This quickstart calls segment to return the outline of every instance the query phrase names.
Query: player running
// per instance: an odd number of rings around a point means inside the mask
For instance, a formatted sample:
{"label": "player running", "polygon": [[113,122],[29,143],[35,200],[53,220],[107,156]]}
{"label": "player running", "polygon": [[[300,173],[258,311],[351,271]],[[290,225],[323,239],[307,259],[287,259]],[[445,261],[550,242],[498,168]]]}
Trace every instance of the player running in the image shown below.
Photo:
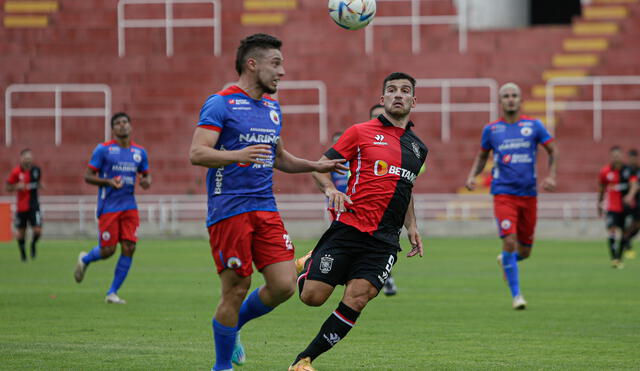
{"label": "player running", "polygon": [[[623,162],[623,151],[619,146],[615,146],[610,149],[610,163],[602,168],[599,175],[598,212],[600,217],[606,209],[606,217],[605,221],[608,234],[608,245],[611,261],[611,267],[619,269],[623,268],[623,254],[625,243],[624,239],[625,221],[630,207],[634,202],[635,194],[637,191],[637,178]],[[619,233],[620,239],[618,244],[616,244],[616,237]],[[607,195],[605,206],[604,197],[605,191]]]}
{"label": "player running", "polygon": [[385,112],[376,118],[350,127],[320,160],[343,159],[349,161],[351,173],[346,194],[337,190],[328,174],[312,174],[320,189],[329,199],[329,204],[337,213],[335,220],[324,234],[305,263],[303,272],[298,279],[301,301],[310,306],[320,306],[329,298],[337,285],[345,285],[342,301],[321,327],[319,332],[305,350],[298,354],[289,371],[312,371],[311,362],[346,336],[369,301],[377,296],[389,275],[400,250],[399,236],[404,223],[412,248],[407,256],[423,255],[423,246],[417,227],[413,205],[412,188],[420,169],[426,158],[428,149],[412,130],[413,124],[409,119],[410,110],[416,105],[415,90],[415,79],[404,73],[395,72],[385,78],[380,102],[385,106]]}
{"label": "player running", "polygon": [[[238,84],[209,97],[202,108],[199,122],[194,134],[190,152],[191,164],[209,168],[207,176],[208,210],[207,221],[211,250],[221,282],[221,297],[212,322],[216,354],[214,370],[232,370],[232,363],[241,364],[245,362],[244,350],[239,341],[238,332],[246,322],[268,313],[291,296],[295,291],[296,269],[293,261],[294,247],[279,215],[272,189],[273,168],[289,173],[309,172],[313,171],[330,172],[338,169],[347,170],[340,160],[310,161],[298,158],[286,151],[280,133],[282,126],[282,116],[279,103],[268,95],[276,93],[279,81],[285,74],[280,40],[265,34],[255,34],[242,40],[237,52],[236,67],[239,77]],[[251,283],[252,263],[264,275],[265,284],[256,289],[245,299]]]}
{"label": "player running", "polygon": [[32,238],[30,248],[30,254],[32,260],[36,258],[37,249],[36,245],[42,233],[42,220],[39,203],[38,193],[38,189],[42,188],[41,178],[42,174],[41,169],[33,164],[33,155],[31,149],[23,149],[20,154],[20,164],[15,167],[11,172],[6,182],[6,188],[8,192],[16,191],[17,202],[16,203],[15,226],[17,230],[17,234],[16,238],[23,263],[27,261],[27,256],[25,248],[25,242],[27,223],[32,227]]}
{"label": "player running", "polygon": [[151,186],[151,177],[149,173],[147,153],[144,148],[131,140],[132,127],[130,117],[124,112],[114,114],[111,120],[111,129],[115,139],[98,145],[94,150],[84,177],[86,182],[99,187],[97,210],[97,215],[99,228],[98,245],[88,252],[80,252],[74,274],[75,281],[79,283],[83,280],[87,268],[92,262],[108,258],[114,254],[118,243],[120,243],[122,252],[116,266],[112,283],[105,298],[105,303],[126,304],[125,300],[121,299],[117,293],[127,276],[131,265],[136,246],[139,217],[134,193],[136,181],[140,173],[139,185],[146,190]]}
{"label": "player running", "polygon": [[475,177],[482,172],[489,157],[489,152],[493,151],[494,167],[492,173],[491,192],[494,196],[494,212],[500,236],[503,241],[503,250],[498,259],[511,292],[513,308],[519,310],[525,309],[527,304],[520,291],[518,262],[530,256],[533,245],[537,214],[536,165],[537,147],[540,143],[549,154],[549,174],[542,182],[543,189],[553,191],[556,186],[556,176],[557,150],[549,133],[540,121],[520,114],[521,102],[521,90],[515,83],[506,83],[499,90],[499,96],[503,117],[499,120],[485,126],[482,133],[481,148],[474,161],[466,182],[467,189],[472,190],[476,187]]}

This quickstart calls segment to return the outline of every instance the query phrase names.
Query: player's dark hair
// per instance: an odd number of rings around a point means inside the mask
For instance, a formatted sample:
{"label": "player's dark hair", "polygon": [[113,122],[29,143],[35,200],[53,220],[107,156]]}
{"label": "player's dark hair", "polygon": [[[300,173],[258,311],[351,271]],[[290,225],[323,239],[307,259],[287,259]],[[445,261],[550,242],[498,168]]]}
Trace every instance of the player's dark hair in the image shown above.
{"label": "player's dark hair", "polygon": [[378,109],[379,108],[384,108],[384,106],[380,104],[376,104],[372,106],[369,111],[369,116],[371,117],[372,114],[374,110]]}
{"label": "player's dark hair", "polygon": [[237,73],[240,75],[248,58],[256,56],[256,52],[263,51],[269,49],[280,49],[282,42],[277,38],[267,34],[259,33],[248,36],[248,37],[240,41],[240,45],[237,50],[235,66]]}
{"label": "player's dark hair", "polygon": [[638,155],[638,150],[634,149],[630,149],[628,152],[628,156],[637,157]]}
{"label": "player's dark hair", "polygon": [[393,72],[384,79],[382,92],[384,93],[386,86],[387,82],[394,80],[398,80],[403,79],[409,80],[412,86],[412,93],[416,94],[415,93],[416,80],[411,76],[405,73],[401,72]]}
{"label": "player's dark hair", "polygon": [[622,149],[619,145],[615,145],[610,148],[610,152],[618,151],[622,151]]}
{"label": "player's dark hair", "polygon": [[20,151],[20,156],[21,156],[27,153],[32,152],[33,151],[29,148],[25,148]]}
{"label": "player's dark hair", "polygon": [[111,119],[111,128],[113,128],[114,124],[118,118],[124,117],[128,120],[127,121],[131,122],[129,115],[123,112],[119,112],[115,114],[114,114]]}

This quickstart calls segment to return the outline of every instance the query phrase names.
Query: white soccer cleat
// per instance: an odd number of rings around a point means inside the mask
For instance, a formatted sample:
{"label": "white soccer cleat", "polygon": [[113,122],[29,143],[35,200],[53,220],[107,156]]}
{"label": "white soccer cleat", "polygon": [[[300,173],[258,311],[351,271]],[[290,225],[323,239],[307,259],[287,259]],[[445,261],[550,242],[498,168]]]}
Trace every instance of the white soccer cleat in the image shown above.
{"label": "white soccer cleat", "polygon": [[518,310],[523,310],[525,309],[527,304],[523,296],[521,295],[517,295],[517,296],[513,298],[513,309]]}
{"label": "white soccer cleat", "polygon": [[83,251],[79,253],[78,260],[76,264],[74,275],[75,281],[78,283],[82,282],[83,279],[87,268],[87,266],[82,260],[87,254],[87,253]]}
{"label": "white soccer cleat", "polygon": [[111,293],[105,297],[105,302],[111,304],[126,304],[126,301],[120,298],[117,294],[113,293]]}

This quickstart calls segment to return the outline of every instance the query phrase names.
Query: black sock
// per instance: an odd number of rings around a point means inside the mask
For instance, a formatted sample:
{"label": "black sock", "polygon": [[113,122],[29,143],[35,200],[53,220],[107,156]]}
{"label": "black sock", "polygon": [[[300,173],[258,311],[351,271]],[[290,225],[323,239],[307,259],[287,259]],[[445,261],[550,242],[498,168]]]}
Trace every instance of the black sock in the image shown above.
{"label": "black sock", "polygon": [[344,338],[354,325],[360,313],[350,308],[341,301],[337,308],[323,324],[318,334],[305,350],[298,355],[294,363],[298,362],[301,358],[310,357],[312,361],[320,355],[330,349],[339,341]]}
{"label": "black sock", "polygon": [[616,257],[615,238],[616,237],[610,236],[609,235],[608,242],[608,246],[610,254],[612,260],[617,258]]}
{"label": "black sock", "polygon": [[38,234],[34,234],[32,238],[31,245],[31,257],[32,259],[36,257],[36,246],[38,239],[39,241],[40,235]]}
{"label": "black sock", "polygon": [[24,261],[26,261],[27,257],[26,258],[25,243],[25,239],[18,239],[17,241],[21,256],[21,260]]}
{"label": "black sock", "polygon": [[623,253],[625,249],[625,241],[624,237],[621,237],[620,241],[619,239],[618,247],[616,250],[616,255],[615,259],[622,261],[623,255]]}

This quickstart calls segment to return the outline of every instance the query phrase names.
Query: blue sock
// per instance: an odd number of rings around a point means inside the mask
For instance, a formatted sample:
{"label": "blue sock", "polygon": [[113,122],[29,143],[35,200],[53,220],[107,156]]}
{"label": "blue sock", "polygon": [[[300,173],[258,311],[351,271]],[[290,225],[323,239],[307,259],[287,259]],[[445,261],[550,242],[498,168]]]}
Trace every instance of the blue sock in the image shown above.
{"label": "blue sock", "polygon": [[237,334],[237,330],[236,327],[229,327],[222,325],[214,319],[212,321],[214,339],[216,354],[216,361],[213,370],[221,370],[232,369],[232,364],[231,360]]}
{"label": "blue sock", "polygon": [[503,267],[512,296],[514,297],[520,294],[519,281],[518,267],[516,257],[516,253],[512,253],[503,251],[502,256]]}
{"label": "blue sock", "polygon": [[516,260],[516,261],[520,261],[524,259],[518,252],[515,252]]}
{"label": "blue sock", "polygon": [[237,329],[240,330],[245,323],[251,320],[261,316],[268,313],[274,309],[274,308],[265,305],[260,298],[258,293],[260,288],[256,288],[244,301],[240,309],[238,322]]}
{"label": "blue sock", "polygon": [[132,263],[132,257],[121,255],[116,265],[113,282],[107,294],[108,295],[112,293],[117,293],[117,292],[126,278],[129,270]]}
{"label": "blue sock", "polygon": [[102,258],[101,253],[100,246],[95,246],[86,256],[82,258],[82,261],[87,265],[94,261],[103,259]]}

